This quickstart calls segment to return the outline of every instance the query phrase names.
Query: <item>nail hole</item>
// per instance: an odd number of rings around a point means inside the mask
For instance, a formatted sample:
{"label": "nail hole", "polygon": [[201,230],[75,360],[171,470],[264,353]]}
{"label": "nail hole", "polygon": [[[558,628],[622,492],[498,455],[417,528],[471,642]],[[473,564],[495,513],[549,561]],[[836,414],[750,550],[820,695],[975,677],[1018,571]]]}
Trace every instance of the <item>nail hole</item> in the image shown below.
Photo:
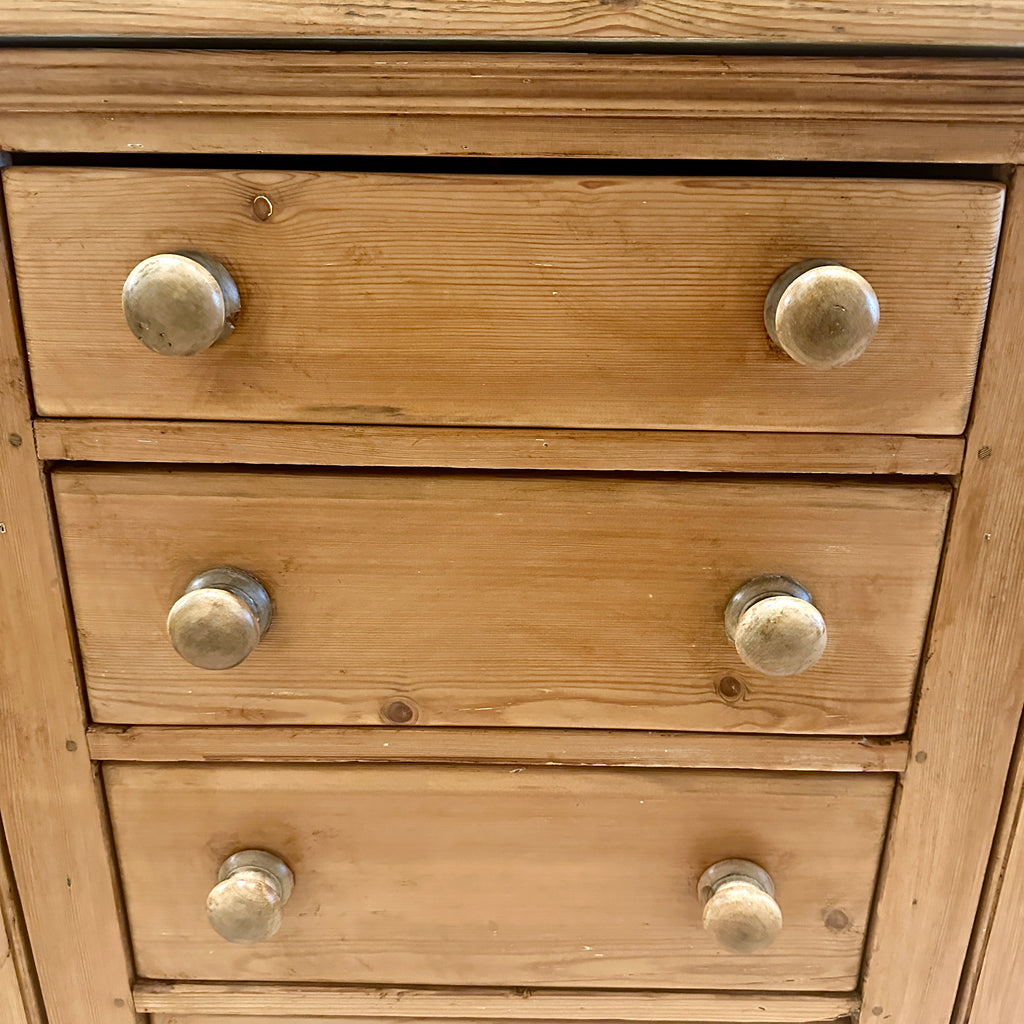
{"label": "nail hole", "polygon": [[8,437],[10,445],[15,448],[19,448],[23,445],[23,440],[22,436],[16,433],[11,433]]}
{"label": "nail hole", "polygon": [[915,756],[915,761],[918,763],[924,763],[928,757],[927,752],[923,751],[918,751]]}
{"label": "nail hole", "polygon": [[67,740],[65,746],[65,747],[68,752],[77,752],[78,746],[76,742],[72,740]]}

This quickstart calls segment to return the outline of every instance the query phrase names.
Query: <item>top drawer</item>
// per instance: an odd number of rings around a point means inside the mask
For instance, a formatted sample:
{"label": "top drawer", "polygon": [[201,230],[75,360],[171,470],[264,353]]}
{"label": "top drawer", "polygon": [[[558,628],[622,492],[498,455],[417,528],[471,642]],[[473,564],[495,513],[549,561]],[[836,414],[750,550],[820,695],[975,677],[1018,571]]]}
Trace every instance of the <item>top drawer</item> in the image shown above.
{"label": "top drawer", "polygon": [[[6,172],[12,240],[37,405],[43,415],[391,423],[956,434],[965,427],[1003,206],[1001,185],[943,181],[481,176],[25,167]],[[224,264],[237,285],[242,309],[232,336],[187,359],[156,355],[133,337],[122,312],[122,287],[132,268],[153,254],[200,251]],[[831,370],[800,365],[770,343],[763,320],[765,296],[780,273],[809,258],[838,261],[863,275],[877,294],[881,322],[865,355]]]}

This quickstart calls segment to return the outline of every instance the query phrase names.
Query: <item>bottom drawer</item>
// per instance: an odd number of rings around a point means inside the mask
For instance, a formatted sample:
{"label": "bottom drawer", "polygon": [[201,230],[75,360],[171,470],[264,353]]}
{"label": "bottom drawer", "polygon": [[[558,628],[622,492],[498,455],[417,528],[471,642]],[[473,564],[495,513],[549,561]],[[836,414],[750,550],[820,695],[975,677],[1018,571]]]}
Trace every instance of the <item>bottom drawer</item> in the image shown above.
{"label": "bottom drawer", "polygon": [[[894,783],[894,776],[684,770],[469,766],[151,766],[108,765],[104,770],[138,973],[150,979],[314,982],[390,985],[563,986],[618,988],[677,988],[844,992],[855,989]],[[704,932],[697,882],[705,868],[726,858],[748,858],[771,874],[784,923],[773,945],[751,956],[725,952]],[[278,933],[258,945],[229,944],[215,933],[207,919],[206,901],[225,859],[241,849],[272,851],[291,867],[295,883]]]}

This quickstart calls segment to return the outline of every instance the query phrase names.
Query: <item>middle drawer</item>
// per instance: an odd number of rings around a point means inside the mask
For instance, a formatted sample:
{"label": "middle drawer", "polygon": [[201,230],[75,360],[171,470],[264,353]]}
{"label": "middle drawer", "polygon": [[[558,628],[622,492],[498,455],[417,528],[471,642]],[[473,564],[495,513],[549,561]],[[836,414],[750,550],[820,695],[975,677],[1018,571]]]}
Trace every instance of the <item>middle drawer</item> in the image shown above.
{"label": "middle drawer", "polygon": [[[54,485],[92,715],[99,722],[238,724],[407,724],[618,728],[897,735],[906,726],[935,580],[949,499],[947,485],[436,472],[253,473],[95,470],[56,472]],[[273,605],[273,622],[252,653],[234,668],[214,672],[188,664],[167,639],[167,615],[194,579],[219,566],[243,570],[264,585]],[[783,574],[805,587],[828,632],[824,653],[812,668],[794,675],[768,675],[744,664],[727,634],[723,614],[736,591],[765,574]],[[188,628],[219,629],[205,620]]]}

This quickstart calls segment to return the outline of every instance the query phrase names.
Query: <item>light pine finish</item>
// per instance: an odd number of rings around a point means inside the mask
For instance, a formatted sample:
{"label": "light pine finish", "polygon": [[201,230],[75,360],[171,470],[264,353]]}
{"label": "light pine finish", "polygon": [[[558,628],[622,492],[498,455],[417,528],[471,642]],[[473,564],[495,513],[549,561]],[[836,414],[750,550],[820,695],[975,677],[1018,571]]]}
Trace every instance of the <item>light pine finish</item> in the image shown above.
{"label": "light pine finish", "polygon": [[945,44],[1008,47],[1024,43],[1024,14],[1015,0],[902,0],[894,12],[867,0],[847,0],[838,11],[809,0],[717,0],[713,2],[638,0],[634,3],[605,4],[595,0],[481,0],[470,5],[454,0],[420,0],[414,5],[395,5],[382,0],[353,0],[343,6],[288,0],[151,0],[99,4],[70,0],[3,0],[0,4],[0,36],[214,37],[241,38],[448,38],[681,40],[709,42]]}
{"label": "light pine finish", "polygon": [[1024,312],[1024,197],[1017,182],[1012,188],[974,415],[967,439],[968,453],[954,513],[925,664],[919,707],[912,735],[912,752],[889,841],[888,865],[882,880],[865,981],[863,1021],[886,1020],[927,1024],[949,1018],[970,936],[1024,697],[1024,650],[1019,641],[1020,622],[1024,621],[1024,546],[1020,542],[1020,510],[1024,497],[1024,340],[1020,328]]}
{"label": "light pine finish", "polygon": [[1015,836],[1005,868],[998,904],[987,942],[985,957],[980,973],[969,1019],[972,1024],[1017,1024],[1024,1002],[1024,823],[1018,803]]}
{"label": "light pine finish", "polygon": [[[9,201],[16,269],[37,407],[45,415],[161,417],[325,422],[958,434],[966,421],[1002,207],[1002,185],[984,182],[347,174],[17,167],[10,170]],[[141,256],[184,246],[199,248],[223,261],[238,284],[244,311],[230,340],[186,360],[158,358],[139,345],[125,325],[119,302],[124,278]],[[870,279],[882,308],[882,323],[868,351],[852,364],[826,371],[797,364],[769,343],[762,320],[765,297],[779,273],[798,260],[834,255]],[[253,215],[253,198],[269,195],[276,211],[268,221]]]}
{"label": "light pine finish", "polygon": [[22,994],[17,971],[3,919],[0,916],[0,1018],[7,1024],[30,1024]]}
{"label": "light pine finish", "polygon": [[345,989],[292,985],[169,983],[142,981],[135,986],[135,1002],[140,1011],[174,1014],[173,1021],[189,1021],[193,1013],[201,1016],[194,1024],[224,1024],[219,1015],[208,1019],[203,1014],[224,1014],[237,1024],[268,1024],[266,1017],[248,1018],[247,1014],[275,1014],[276,1024],[310,1024],[305,1017],[294,1018],[296,1013],[321,1017],[341,1014],[356,1024],[368,1024],[370,1018],[380,1024],[425,1024],[424,1017],[436,1024],[445,1024],[445,1018],[463,1021],[513,1020],[538,1024],[550,1021],[606,1020],[648,1022],[700,1021],[704,1024],[824,1024],[858,1011],[860,1004],[855,995],[754,995],[715,993],[581,991],[509,990]]}
{"label": "light pine finish", "polygon": [[731,433],[649,431],[486,429],[202,422],[38,419],[35,423],[37,453],[44,460],[178,463],[193,460],[204,463],[343,466],[418,466],[491,469],[675,471],[710,473],[738,472],[823,474],[954,475],[961,470],[964,448],[963,438],[886,435]]}
{"label": "light pine finish", "polygon": [[0,826],[0,1020],[7,1024],[44,1024],[40,1002],[19,903],[2,830]]}
{"label": "light pine finish", "polygon": [[[746,1020],[760,1024],[832,1024],[855,1007],[855,1000],[845,997],[770,996],[758,1003],[760,1009],[752,1012],[752,1005],[758,1001],[757,997],[724,997],[706,994],[698,997],[684,995],[680,1001],[686,1004],[688,1013],[700,1013],[704,1024],[725,1020],[721,1013],[730,1005],[740,1007],[738,1014],[728,1017],[728,1024],[743,1024]],[[296,1015],[293,1009],[283,1016],[217,1015],[183,1013],[155,1014],[150,1017],[152,1024],[330,1024],[330,1018]],[[343,1024],[450,1024],[451,1018],[345,1016]],[[485,1018],[477,1015],[455,1019],[465,1024],[494,1024],[503,1018]],[[543,1021],[531,1020],[523,1024],[557,1024],[553,1019]],[[808,1014],[816,1014],[813,1020]],[[705,1012],[710,1006],[711,1014]]]}
{"label": "light pine finish", "polygon": [[[704,1024],[727,1020],[721,1014],[729,1011],[727,1006],[740,1007],[738,1014],[728,1017],[728,1024],[743,1024],[747,1021],[765,1024],[833,1024],[854,1006],[855,1001],[848,997],[769,996],[758,1003],[760,1009],[752,1011],[753,1004],[759,1001],[756,997],[724,997],[706,994],[698,997],[684,996],[677,1003],[685,1003],[688,1013],[700,1013]],[[330,1018],[297,1015],[291,1009],[285,1016],[217,1015],[183,1013],[155,1014],[150,1017],[152,1024],[330,1024]],[[343,1024],[450,1024],[451,1018],[345,1016]],[[455,1019],[465,1024],[494,1024],[503,1018],[485,1018],[477,1015]],[[557,1024],[553,1019],[544,1021],[530,1020],[522,1024]],[[807,1014],[818,1014],[813,1019]],[[309,989],[303,995],[311,994]]]}
{"label": "light pine finish", "polygon": [[[319,982],[498,985],[840,991],[854,988],[894,782],[890,775],[700,773],[662,770],[409,766],[174,766],[106,765],[104,773],[139,973],[151,979]],[[787,925],[773,946],[751,959],[722,954],[702,927],[696,883],[706,867],[731,855],[753,859],[771,873]],[[225,856],[250,846],[280,855],[294,872],[295,884],[280,932],[255,949],[222,941],[206,922],[206,898]]]}
{"label": "light pine finish", "polygon": [[903,772],[909,750],[905,741],[830,737],[801,737],[653,732],[608,732],[573,729],[513,730],[468,727],[419,729],[397,728],[353,729],[322,727],[138,727],[92,726],[88,733],[90,756],[99,761],[296,762],[361,762],[484,763],[516,765],[605,765],[645,767],[724,768],[789,771]]}
{"label": "light pine finish", "polygon": [[354,53],[4,49],[0,53],[0,149],[47,152],[335,154],[650,158],[720,160],[791,160],[1009,163],[1024,159],[1024,85],[1017,60],[914,58],[803,58],[497,53]]}
{"label": "light pine finish", "polygon": [[[200,473],[180,472],[58,471],[54,485],[93,718],[100,722],[167,724],[380,724],[395,700],[412,710],[396,724],[686,729],[704,731],[898,734],[906,724],[943,536],[949,490],[941,484],[890,485],[585,476],[413,473]],[[215,673],[193,668],[177,655],[163,633],[167,611],[197,570],[229,564],[257,575],[274,600],[275,622],[255,653],[235,669]],[[742,663],[724,631],[723,611],[737,585],[772,568],[784,570],[810,588],[830,624],[830,647],[812,671],[785,679],[763,677]]]}
{"label": "light pine finish", "polygon": [[33,450],[28,389],[22,358],[13,286],[8,267],[2,200],[0,191],[0,372],[4,385],[0,390],[0,523],[0,638],[0,808],[49,1024],[133,1024],[128,960],[119,920],[101,796],[86,747],[84,712],[72,649],[59,562],[54,547],[47,488]]}
{"label": "light pine finish", "polygon": [[1024,726],[1022,722],[996,835],[971,947],[966,963],[953,1024],[1016,1024],[1024,1001]]}

